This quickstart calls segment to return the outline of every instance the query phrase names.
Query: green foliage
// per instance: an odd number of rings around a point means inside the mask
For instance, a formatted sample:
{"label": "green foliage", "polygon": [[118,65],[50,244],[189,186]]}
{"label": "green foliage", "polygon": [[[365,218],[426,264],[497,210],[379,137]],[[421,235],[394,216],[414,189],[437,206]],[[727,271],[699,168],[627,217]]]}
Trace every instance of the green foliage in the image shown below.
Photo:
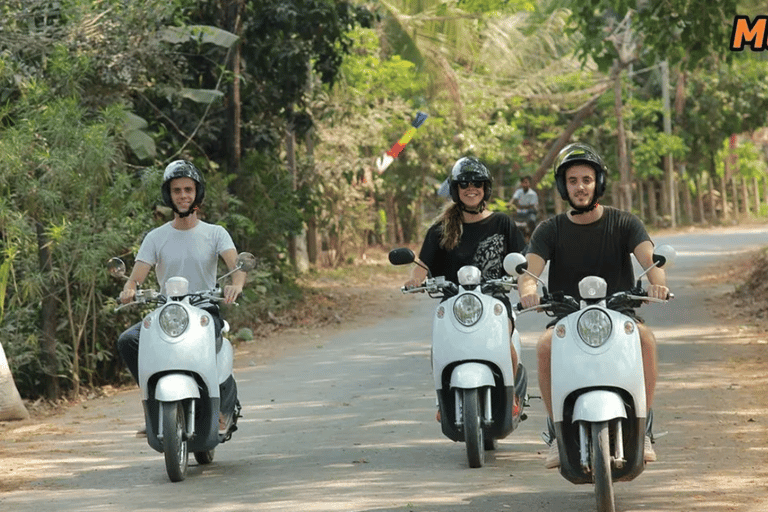
{"label": "green foliage", "polygon": [[591,58],[603,72],[610,68],[618,54],[614,42],[614,34],[617,41],[624,41],[623,31],[627,28],[620,23],[631,13],[631,38],[637,46],[642,48],[650,62],[657,60],[668,60],[672,66],[679,64],[692,69],[716,54],[724,58],[730,57],[730,46],[731,24],[736,11],[737,0],[729,0],[718,2],[691,2],[687,0],[669,0],[662,2],[643,2],[639,0],[576,0],[569,3],[573,13],[573,24],[569,29],[569,34],[579,34],[584,38],[578,54],[584,63]]}
{"label": "green foliage", "polygon": [[716,174],[722,178],[725,174],[725,164],[726,160],[730,160],[730,173],[746,178],[761,178],[766,175],[766,167],[765,158],[753,143],[749,141],[741,141],[737,143],[735,147],[731,149],[729,140],[724,140],[717,154],[716,165]]}

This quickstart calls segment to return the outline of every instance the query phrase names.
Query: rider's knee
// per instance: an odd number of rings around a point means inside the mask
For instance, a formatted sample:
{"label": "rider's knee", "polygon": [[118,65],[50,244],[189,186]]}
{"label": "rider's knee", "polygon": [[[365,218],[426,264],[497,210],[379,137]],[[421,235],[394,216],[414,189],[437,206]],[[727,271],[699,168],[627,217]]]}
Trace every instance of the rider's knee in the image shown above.
{"label": "rider's knee", "polygon": [[550,359],[551,357],[552,334],[553,330],[552,328],[546,330],[539,339],[537,343],[537,355],[539,359]]}
{"label": "rider's knee", "polygon": [[638,331],[640,339],[641,345],[648,347],[656,347],[656,339],[654,333],[648,327],[641,323],[637,323]]}

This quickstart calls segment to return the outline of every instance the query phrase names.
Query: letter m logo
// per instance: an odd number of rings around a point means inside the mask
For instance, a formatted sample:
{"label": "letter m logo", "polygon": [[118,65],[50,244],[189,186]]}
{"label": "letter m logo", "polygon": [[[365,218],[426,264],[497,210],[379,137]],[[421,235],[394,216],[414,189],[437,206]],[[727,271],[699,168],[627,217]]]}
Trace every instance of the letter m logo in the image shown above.
{"label": "letter m logo", "polygon": [[750,24],[749,17],[738,15],[734,18],[733,29],[729,47],[733,51],[742,51],[745,45],[749,46],[752,51],[762,51],[768,49],[766,45],[766,24],[768,21],[768,17],[764,16],[759,16],[755,17],[754,22]]}

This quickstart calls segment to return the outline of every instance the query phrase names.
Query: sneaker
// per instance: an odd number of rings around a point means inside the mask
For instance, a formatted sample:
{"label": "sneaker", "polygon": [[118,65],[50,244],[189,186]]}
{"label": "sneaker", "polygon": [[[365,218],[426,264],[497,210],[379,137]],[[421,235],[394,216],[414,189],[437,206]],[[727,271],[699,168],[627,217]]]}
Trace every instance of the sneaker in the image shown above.
{"label": "sneaker", "polygon": [[550,469],[556,468],[560,466],[560,459],[557,441],[554,439],[549,446],[549,450],[547,456],[545,460],[545,468]]}
{"label": "sneaker", "polygon": [[643,454],[644,462],[648,463],[649,462],[653,462],[657,460],[657,457],[654,449],[652,445],[652,441],[650,436],[646,435],[644,439],[644,450]]}

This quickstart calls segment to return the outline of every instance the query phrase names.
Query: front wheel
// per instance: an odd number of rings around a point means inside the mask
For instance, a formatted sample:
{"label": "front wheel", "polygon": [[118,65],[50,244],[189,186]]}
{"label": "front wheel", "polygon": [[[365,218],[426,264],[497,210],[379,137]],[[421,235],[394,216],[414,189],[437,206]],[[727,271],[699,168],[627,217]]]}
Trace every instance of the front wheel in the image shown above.
{"label": "front wheel", "polygon": [[607,422],[591,423],[591,452],[592,468],[595,487],[595,493],[597,509],[598,512],[615,512],[614,495],[611,468],[611,457],[609,437],[609,430]]}
{"label": "front wheel", "polygon": [[162,402],[163,438],[163,449],[167,474],[172,482],[178,482],[185,480],[188,464],[188,450],[187,441],[185,437],[186,426],[184,409],[180,401],[173,402]]}
{"label": "front wheel", "polygon": [[485,451],[485,447],[481,413],[478,389],[464,389],[462,395],[463,405],[462,409],[463,415],[463,420],[464,434],[469,466],[472,468],[482,467],[484,463]]}

